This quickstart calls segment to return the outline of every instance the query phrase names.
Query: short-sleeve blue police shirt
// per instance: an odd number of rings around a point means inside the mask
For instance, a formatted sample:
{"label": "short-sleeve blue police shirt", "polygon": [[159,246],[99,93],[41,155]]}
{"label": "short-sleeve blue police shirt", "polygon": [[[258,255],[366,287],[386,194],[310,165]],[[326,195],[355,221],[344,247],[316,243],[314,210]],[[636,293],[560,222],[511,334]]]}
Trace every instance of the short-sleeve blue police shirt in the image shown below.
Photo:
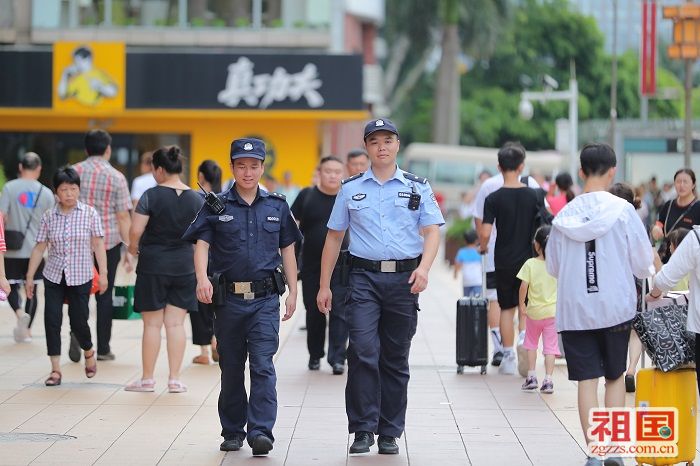
{"label": "short-sleeve blue police shirt", "polygon": [[[423,239],[419,232],[420,228],[431,225],[444,225],[444,219],[429,183],[414,181],[404,175],[412,176],[397,167],[393,177],[383,183],[376,178],[371,169],[355,179],[350,179],[343,184],[337,196],[327,227],[332,230],[341,231],[349,229],[349,253],[355,256],[372,260],[400,260],[418,257],[423,251]],[[415,211],[408,208],[409,199],[414,189],[421,197],[419,208]]]}

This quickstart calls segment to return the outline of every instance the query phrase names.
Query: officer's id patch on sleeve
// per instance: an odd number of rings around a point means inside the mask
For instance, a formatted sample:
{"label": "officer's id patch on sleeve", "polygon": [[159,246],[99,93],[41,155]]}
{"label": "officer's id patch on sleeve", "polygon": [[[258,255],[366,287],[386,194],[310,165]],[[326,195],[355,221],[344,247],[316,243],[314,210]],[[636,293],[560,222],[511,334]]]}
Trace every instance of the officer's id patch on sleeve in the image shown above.
{"label": "officer's id patch on sleeve", "polygon": [[434,192],[432,192],[430,196],[430,198],[435,204],[435,205],[439,207],[439,205],[436,199]]}
{"label": "officer's id patch on sleeve", "polygon": [[269,222],[279,223],[280,222],[280,218],[275,216],[267,216],[266,220]]}
{"label": "officer's id patch on sleeve", "polygon": [[366,194],[364,193],[359,193],[352,196],[352,200],[358,201],[362,200],[366,198]]}
{"label": "officer's id patch on sleeve", "polygon": [[234,219],[233,218],[233,217],[229,215],[222,215],[218,217],[219,221],[224,222],[228,222]]}
{"label": "officer's id patch on sleeve", "polygon": [[409,192],[398,192],[398,197],[403,198],[409,198],[411,197],[411,193]]}

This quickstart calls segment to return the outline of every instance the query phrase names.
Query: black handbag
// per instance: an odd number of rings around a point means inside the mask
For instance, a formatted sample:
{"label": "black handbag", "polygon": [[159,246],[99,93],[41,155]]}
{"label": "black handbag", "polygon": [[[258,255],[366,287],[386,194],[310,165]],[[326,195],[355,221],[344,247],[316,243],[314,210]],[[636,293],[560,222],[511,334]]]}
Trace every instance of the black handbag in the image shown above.
{"label": "black handbag", "polygon": [[5,238],[6,248],[8,251],[19,250],[21,249],[24,243],[25,237],[30,225],[33,218],[34,211],[39,201],[40,196],[43,189],[43,185],[42,184],[38,192],[29,216],[24,232],[15,230],[5,230]]}
{"label": "black handbag", "polygon": [[633,322],[633,326],[654,364],[664,373],[678,368],[683,365],[695,362],[695,334],[686,330],[688,308],[687,304],[680,304],[673,298],[671,303],[652,308],[647,307],[637,314]]}

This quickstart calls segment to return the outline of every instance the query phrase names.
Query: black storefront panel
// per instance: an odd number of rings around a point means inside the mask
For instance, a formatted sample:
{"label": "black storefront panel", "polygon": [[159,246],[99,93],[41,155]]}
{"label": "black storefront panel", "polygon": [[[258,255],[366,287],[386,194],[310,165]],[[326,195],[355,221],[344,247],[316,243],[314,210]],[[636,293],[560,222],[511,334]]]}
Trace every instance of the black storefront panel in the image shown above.
{"label": "black storefront panel", "polygon": [[[317,110],[362,110],[362,57],[358,55],[257,54],[175,53],[152,53],[128,50],[126,60],[126,109],[236,109]],[[51,51],[25,50],[0,50],[0,107],[52,108],[52,55]]]}
{"label": "black storefront panel", "polygon": [[52,78],[52,53],[48,51],[18,51],[0,50],[0,107],[17,107],[50,108],[52,104],[51,82]]}
{"label": "black storefront panel", "polygon": [[237,55],[204,53],[198,54],[128,53],[127,58],[127,85],[126,108],[196,109],[283,109],[306,110],[362,110],[362,57],[358,55],[341,56],[325,55],[271,55],[255,54]]}

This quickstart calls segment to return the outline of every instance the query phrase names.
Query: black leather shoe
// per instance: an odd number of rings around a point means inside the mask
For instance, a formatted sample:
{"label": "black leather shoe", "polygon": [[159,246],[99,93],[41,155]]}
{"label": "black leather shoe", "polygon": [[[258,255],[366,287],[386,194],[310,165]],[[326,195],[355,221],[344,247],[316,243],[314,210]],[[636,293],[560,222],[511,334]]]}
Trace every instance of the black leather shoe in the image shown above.
{"label": "black leather shoe", "polygon": [[238,451],[242,447],[243,443],[242,439],[235,436],[234,438],[223,441],[220,446],[220,451]]}
{"label": "black leather shoe", "polygon": [[74,334],[70,331],[70,342],[68,354],[69,358],[72,362],[79,362],[81,358],[81,353],[79,343],[77,339]]}
{"label": "black leather shoe", "polygon": [[350,455],[351,454],[366,453],[370,451],[370,447],[374,444],[374,434],[370,432],[360,431],[355,433],[355,439],[349,450]]}
{"label": "black leather shoe", "polygon": [[332,369],[332,373],[335,375],[341,375],[343,374],[345,369],[344,365],[340,363],[335,363],[337,364],[333,364]]}
{"label": "black leather shoe", "polygon": [[378,445],[378,454],[399,454],[399,448],[394,437],[379,435],[377,443]]}
{"label": "black leather shoe", "polygon": [[308,366],[309,370],[319,370],[320,368],[320,359],[316,358],[310,358],[309,361]]}
{"label": "black leather shoe", "polygon": [[273,449],[273,443],[271,439],[264,435],[260,435],[255,437],[251,443],[252,451],[253,456],[257,456],[268,455],[269,451]]}

